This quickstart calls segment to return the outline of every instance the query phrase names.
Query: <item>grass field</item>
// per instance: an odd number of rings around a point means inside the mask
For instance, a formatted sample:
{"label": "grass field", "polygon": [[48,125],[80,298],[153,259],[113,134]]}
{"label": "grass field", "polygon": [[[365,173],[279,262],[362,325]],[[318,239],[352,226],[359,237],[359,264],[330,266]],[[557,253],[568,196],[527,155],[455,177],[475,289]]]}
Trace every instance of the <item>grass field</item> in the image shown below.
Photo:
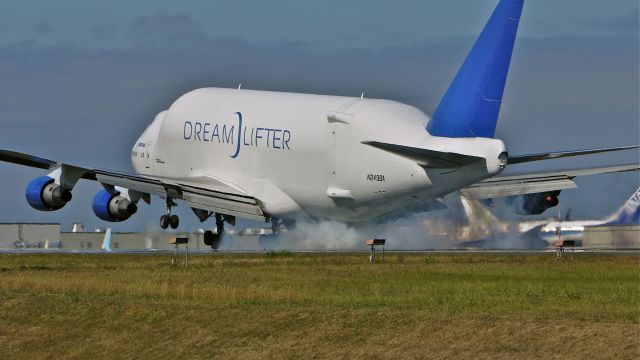
{"label": "grass field", "polygon": [[366,254],[307,254],[271,253],[263,254],[220,254],[192,256],[189,269],[169,267],[171,255],[71,254],[0,254],[0,351],[2,359],[25,358],[347,358],[640,358],[640,265],[638,257],[579,254],[574,260],[555,261],[553,254],[528,255],[504,254],[390,254],[384,263],[368,264]]}

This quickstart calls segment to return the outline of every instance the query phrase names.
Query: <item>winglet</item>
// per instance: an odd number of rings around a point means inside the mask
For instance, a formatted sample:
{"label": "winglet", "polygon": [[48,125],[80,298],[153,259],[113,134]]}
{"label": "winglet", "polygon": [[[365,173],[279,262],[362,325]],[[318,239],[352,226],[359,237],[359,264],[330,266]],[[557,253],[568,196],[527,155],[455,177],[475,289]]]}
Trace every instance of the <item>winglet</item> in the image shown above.
{"label": "winglet", "polygon": [[492,15],[435,111],[427,127],[429,133],[436,136],[451,137],[483,137],[490,138],[494,136],[508,71],[524,0],[501,0]]}

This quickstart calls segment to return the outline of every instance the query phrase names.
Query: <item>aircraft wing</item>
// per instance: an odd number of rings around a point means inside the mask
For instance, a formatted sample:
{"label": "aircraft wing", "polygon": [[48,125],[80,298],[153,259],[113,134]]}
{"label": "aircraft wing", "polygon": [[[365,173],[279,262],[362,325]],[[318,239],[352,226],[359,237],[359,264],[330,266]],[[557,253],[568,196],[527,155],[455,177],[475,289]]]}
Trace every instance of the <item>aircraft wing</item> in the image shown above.
{"label": "aircraft wing", "polygon": [[116,186],[126,188],[143,194],[156,195],[164,198],[169,197],[185,201],[190,207],[207,211],[211,211],[264,221],[268,216],[263,213],[259,200],[233,187],[219,181],[215,182],[215,189],[206,188],[193,183],[187,183],[177,179],[154,178],[80,166],[63,163],[27,154],[13,151],[0,149],[0,161],[4,161],[36,168],[53,170],[59,168],[64,172],[73,173],[74,177],[97,181],[107,187],[112,187]]}
{"label": "aircraft wing", "polygon": [[523,155],[509,156],[508,160],[508,164],[511,165],[529,162],[569,157],[609,152],[636,149],[640,147],[636,145],[631,146],[613,147],[607,148],[591,149],[581,150],[565,151],[531,154]]}
{"label": "aircraft wing", "polygon": [[563,171],[538,172],[528,173],[514,174],[490,178],[460,190],[460,191],[467,199],[484,199],[510,196],[576,188],[577,186],[573,180],[576,177],[590,175],[631,171],[636,171],[640,170],[640,164],[629,164],[623,165],[605,167],[587,168]]}

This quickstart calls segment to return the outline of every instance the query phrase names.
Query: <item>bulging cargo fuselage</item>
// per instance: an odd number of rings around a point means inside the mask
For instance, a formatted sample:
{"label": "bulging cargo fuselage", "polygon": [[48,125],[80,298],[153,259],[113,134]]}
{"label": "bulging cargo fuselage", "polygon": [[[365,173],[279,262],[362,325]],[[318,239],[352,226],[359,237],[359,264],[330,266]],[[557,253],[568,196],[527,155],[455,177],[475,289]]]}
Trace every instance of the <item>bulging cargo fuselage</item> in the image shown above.
{"label": "bulging cargo fuselage", "polygon": [[[284,218],[304,215],[314,218],[329,218],[347,221],[363,221],[399,211],[412,209],[465,186],[499,173],[502,168],[498,156],[506,151],[501,140],[482,138],[467,138],[455,139],[430,136],[425,128],[429,118],[416,108],[393,101],[332,96],[214,88],[193,90],[182,96],[165,111],[158,115],[134,145],[132,156],[133,167],[140,175],[160,177],[214,190],[229,186],[240,192],[254,196],[260,201],[264,212],[270,216]],[[428,167],[409,157],[397,155],[363,143],[369,140],[448,152],[462,153],[485,158],[484,162],[451,169]]]}

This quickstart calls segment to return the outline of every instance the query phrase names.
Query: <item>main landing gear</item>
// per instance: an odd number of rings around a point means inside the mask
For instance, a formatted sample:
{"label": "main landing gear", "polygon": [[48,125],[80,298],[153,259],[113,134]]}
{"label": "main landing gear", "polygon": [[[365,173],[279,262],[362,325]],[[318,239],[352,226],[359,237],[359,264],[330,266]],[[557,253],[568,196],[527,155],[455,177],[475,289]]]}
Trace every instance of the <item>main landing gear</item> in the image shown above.
{"label": "main landing gear", "polygon": [[179,224],[179,216],[171,214],[171,208],[177,205],[172,198],[167,197],[166,202],[166,213],[160,217],[160,226],[162,229],[166,229],[170,226],[173,230],[174,229],[178,228]]}
{"label": "main landing gear", "polygon": [[279,240],[280,226],[284,224],[289,224],[284,226],[288,229],[292,229],[295,223],[291,222],[287,222],[284,220],[275,218],[271,218],[271,226],[272,234],[267,234],[259,235],[258,241],[258,245],[260,249],[265,250],[274,250],[280,246]]}
{"label": "main landing gear", "polygon": [[219,213],[215,213],[216,233],[210,230],[204,231],[204,244],[213,248],[211,249],[218,249],[224,232],[224,225],[225,221],[229,222],[229,223],[233,222],[232,225],[235,224],[235,218],[231,217],[227,217]]}

